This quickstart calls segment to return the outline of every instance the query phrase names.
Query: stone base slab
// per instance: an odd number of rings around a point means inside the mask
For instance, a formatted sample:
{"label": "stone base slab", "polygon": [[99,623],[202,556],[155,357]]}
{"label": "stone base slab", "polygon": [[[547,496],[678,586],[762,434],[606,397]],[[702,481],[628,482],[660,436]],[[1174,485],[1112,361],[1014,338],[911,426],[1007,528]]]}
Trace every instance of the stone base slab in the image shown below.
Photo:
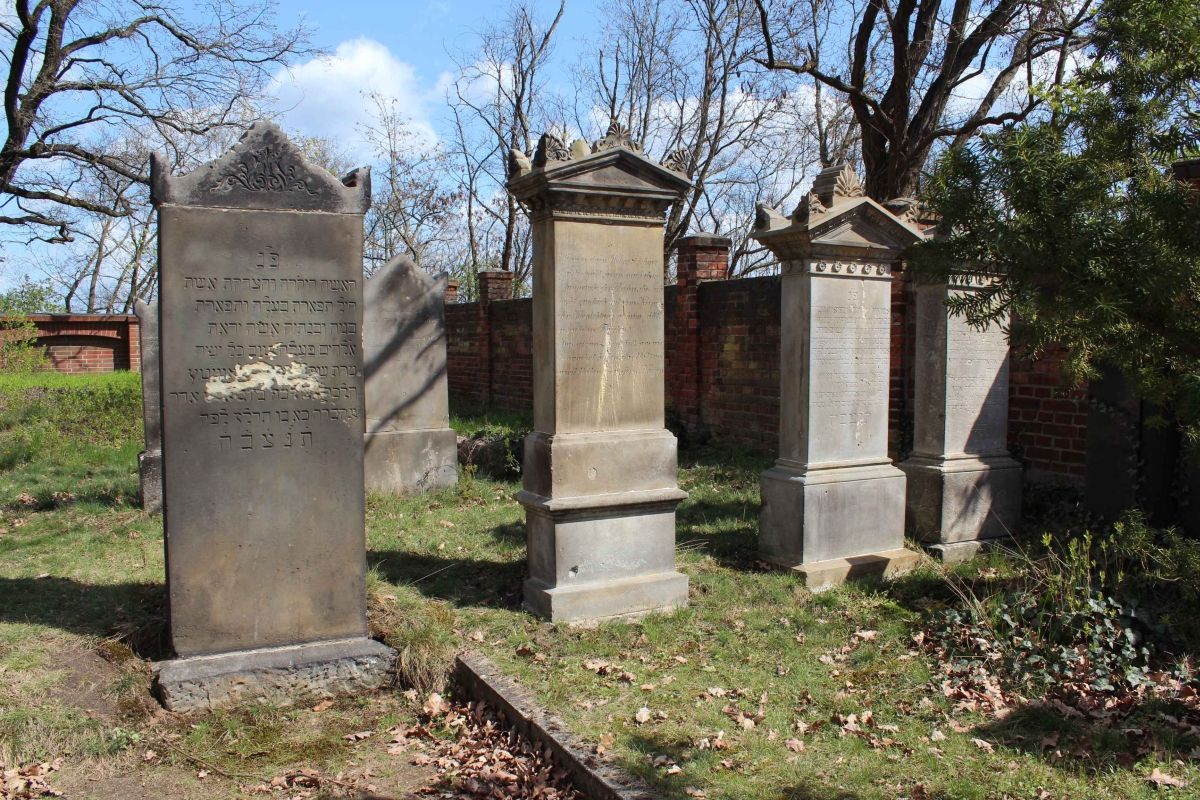
{"label": "stone base slab", "polygon": [[554,622],[592,623],[615,618],[635,619],[653,612],[666,612],[685,607],[688,600],[688,577],[678,571],[581,585],[549,586],[535,579],[526,580],[524,587],[525,607],[530,612]]}
{"label": "stone base slab", "polygon": [[901,548],[883,552],[815,562],[795,564],[767,557],[767,561],[777,567],[791,571],[799,577],[810,591],[817,592],[833,588],[851,580],[869,579],[882,580],[890,579],[913,569],[920,563],[921,554]]}
{"label": "stone base slab", "polygon": [[392,494],[411,494],[455,485],[458,479],[457,466],[457,436],[451,428],[398,431],[383,431],[364,434],[364,477],[366,490]]}
{"label": "stone base slab", "polygon": [[524,489],[533,494],[553,498],[621,494],[631,492],[673,489],[677,486],[677,442],[673,434],[664,429],[660,430],[579,433],[551,435],[537,430],[526,437],[522,469]]}
{"label": "stone base slab", "polygon": [[522,490],[516,497],[526,509],[526,520],[529,580],[525,584],[525,605],[531,611],[553,621],[586,622],[612,617],[638,616],[653,611],[667,611],[687,604],[687,578],[675,569],[675,508],[688,495],[675,487],[656,490],[551,499]]}
{"label": "stone base slab", "polygon": [[157,514],[162,513],[162,454],[160,450],[141,452],[138,457],[139,477],[139,496],[142,509],[148,514]]}
{"label": "stone base slab", "polygon": [[321,697],[375,690],[393,682],[397,653],[375,640],[356,638],[190,657],[154,664],[154,692],[166,708],[173,711],[197,710],[261,700]]}
{"label": "stone base slab", "polygon": [[781,461],[761,475],[762,504],[759,531],[759,553],[768,561],[790,565],[822,562],[892,551],[904,547],[905,476],[888,461],[812,467]]}
{"label": "stone base slab", "polygon": [[996,538],[958,542],[924,545],[925,550],[932,556],[945,564],[950,565],[966,562],[983,553],[1003,548],[1012,542],[1011,537],[1000,537]]}
{"label": "stone base slab", "polygon": [[1019,527],[1021,516],[1023,475],[1020,463],[1005,455],[985,457],[937,458],[914,456],[899,465],[908,477],[906,531],[925,545],[941,545],[1011,537]]}

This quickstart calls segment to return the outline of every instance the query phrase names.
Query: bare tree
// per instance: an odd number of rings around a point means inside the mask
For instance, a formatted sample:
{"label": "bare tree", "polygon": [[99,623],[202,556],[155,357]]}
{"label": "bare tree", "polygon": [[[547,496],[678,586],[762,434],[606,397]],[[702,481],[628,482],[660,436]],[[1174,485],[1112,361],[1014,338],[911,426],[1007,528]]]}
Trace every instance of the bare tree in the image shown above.
{"label": "bare tree", "polygon": [[[867,193],[880,201],[916,194],[921,169],[937,146],[959,147],[984,127],[1026,119],[1042,103],[1037,84],[1059,84],[1066,76],[1071,55],[1084,44],[1082,31],[1093,10],[1094,0],[852,0],[810,0],[807,7],[780,0],[755,0],[763,39],[762,54],[757,60],[770,70],[807,76],[848,100],[858,126]],[[797,24],[797,8],[804,9],[803,23]],[[827,35],[832,31],[846,31],[846,36]]]}
{"label": "bare tree", "polygon": [[[486,263],[515,274],[514,286],[526,284],[530,269],[527,226],[516,202],[503,190],[506,181],[508,152],[513,149],[531,153],[535,134],[549,127],[543,117],[542,71],[549,58],[554,35],[565,9],[565,0],[561,0],[554,16],[546,21],[537,18],[528,0],[518,0],[503,21],[480,33],[480,50],[460,60],[459,76],[451,89],[456,138],[452,152],[461,166],[473,269]],[[498,233],[498,252],[484,244],[493,229]]]}
{"label": "bare tree", "polygon": [[813,135],[817,97],[810,92],[788,93],[786,80],[760,69],[753,58],[763,44],[756,7],[751,0],[611,0],[604,8],[608,25],[594,57],[577,70],[575,121],[582,131],[602,130],[611,118],[621,123],[649,154],[686,173],[694,186],[683,200],[673,205],[667,219],[666,247],[669,254],[680,237],[697,228],[734,237],[733,273],[749,273],[767,264],[755,243],[747,239],[756,202],[779,204],[791,197],[818,161],[818,138]]}
{"label": "bare tree", "polygon": [[[186,5],[170,0],[15,0],[15,15],[0,18],[8,64],[4,98],[7,133],[0,148],[0,223],[22,231],[28,239],[59,243],[71,240],[77,224],[91,214],[122,218],[130,213],[129,194],[119,189],[127,183],[148,183],[144,152],[111,152],[103,143],[134,136],[169,149],[177,139],[201,136],[241,122],[240,103],[258,93],[274,67],[308,51],[303,28],[278,31],[272,25],[273,4],[235,0],[204,0]],[[107,188],[90,194],[78,190],[86,183]]]}
{"label": "bare tree", "polygon": [[424,140],[398,108],[395,100],[373,93],[368,98],[373,106],[374,121],[363,129],[378,161],[373,176],[374,203],[368,213],[365,254],[371,273],[397,255],[407,254],[420,266],[430,269],[440,260],[443,269],[450,272],[453,265],[446,262],[447,251],[454,250],[453,239],[460,233],[454,223],[461,205],[462,193],[447,187],[446,177],[451,157],[439,144]]}

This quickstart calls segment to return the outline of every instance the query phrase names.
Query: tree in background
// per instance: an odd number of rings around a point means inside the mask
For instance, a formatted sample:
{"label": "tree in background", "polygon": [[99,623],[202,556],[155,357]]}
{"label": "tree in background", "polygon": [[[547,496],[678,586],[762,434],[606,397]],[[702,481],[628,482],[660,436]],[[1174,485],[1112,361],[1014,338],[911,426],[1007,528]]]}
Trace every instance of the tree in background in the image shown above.
{"label": "tree in background", "polygon": [[[816,84],[845,98],[857,122],[866,193],[879,201],[916,196],[921,172],[937,147],[959,148],[987,127],[1026,119],[1041,105],[1043,96],[1034,90],[1037,85],[1059,85],[1069,73],[1072,54],[1084,44],[1083,32],[1092,13],[1093,0],[812,0],[799,4],[786,0],[756,0],[764,44],[758,61],[769,69],[808,77]],[[844,31],[847,35],[829,35],[831,31]]]}
{"label": "tree in background", "polygon": [[28,315],[49,312],[53,305],[53,297],[45,285],[33,282],[26,276],[18,286],[8,292],[0,293],[0,374],[27,373],[41,368],[48,363],[44,352],[36,343],[38,331],[35,324],[28,319]]}
{"label": "tree in background", "polygon": [[595,55],[584,59],[576,70],[574,103],[561,114],[591,139],[601,136],[612,119],[621,123],[650,155],[686,173],[694,187],[668,211],[665,249],[672,252],[678,239],[693,230],[732,236],[731,268],[734,274],[747,274],[766,264],[765,251],[748,238],[756,202],[779,204],[791,197],[818,162],[818,140],[811,133],[820,118],[811,92],[789,93],[782,77],[760,69],[753,58],[764,44],[753,0],[611,0],[604,8],[607,24]]}
{"label": "tree in background", "polygon": [[1193,0],[1104,0],[1091,31],[1090,61],[1068,84],[1046,96],[1052,113],[1043,121],[1012,126],[943,157],[925,192],[926,203],[940,216],[943,236],[914,249],[916,268],[943,276],[959,269],[999,275],[994,288],[954,308],[976,324],[987,324],[1013,314],[1012,341],[1036,354],[1055,344],[1065,349],[1067,373],[1078,382],[1096,376],[1101,365],[1119,368],[1142,398],[1172,407],[1194,439],[1200,429],[1200,192],[1172,179],[1171,161],[1200,148],[1200,5]]}
{"label": "tree in background", "polygon": [[562,0],[552,18],[540,19],[526,0],[512,4],[504,19],[479,33],[479,50],[460,59],[459,75],[451,89],[450,103],[454,121],[455,140],[449,148],[459,168],[460,189],[465,199],[465,218],[470,277],[467,287],[474,286],[473,275],[480,269],[496,269],[514,272],[514,289],[528,285],[532,261],[527,223],[515,200],[506,191],[508,155],[513,148],[529,154],[538,135],[551,127],[545,114],[544,69],[551,53],[554,35],[566,7]]}
{"label": "tree in background", "polygon": [[123,187],[149,183],[145,149],[113,150],[105,145],[116,140],[138,141],[171,151],[176,143],[242,124],[241,103],[259,94],[274,68],[307,51],[303,28],[280,31],[272,27],[272,4],[217,0],[189,4],[143,0],[15,0],[15,14],[0,21],[5,36],[8,66],[4,96],[7,133],[0,147],[0,224],[32,241],[66,242],[95,215],[117,218],[129,215],[132,201]]}
{"label": "tree in background", "polygon": [[367,97],[374,110],[374,120],[363,131],[374,151],[376,166],[372,174],[373,201],[366,220],[365,251],[368,275],[398,255],[409,255],[418,266],[429,268],[463,263],[465,249],[458,240],[463,229],[456,224],[464,193],[445,180],[454,162],[441,143],[425,141],[398,109],[394,99],[375,94]]}

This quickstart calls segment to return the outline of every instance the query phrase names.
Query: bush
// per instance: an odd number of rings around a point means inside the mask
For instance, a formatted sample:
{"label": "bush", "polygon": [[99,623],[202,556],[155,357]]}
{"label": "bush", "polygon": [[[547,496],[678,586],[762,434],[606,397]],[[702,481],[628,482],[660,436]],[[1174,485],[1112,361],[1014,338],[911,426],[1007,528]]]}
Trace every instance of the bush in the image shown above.
{"label": "bush", "polygon": [[10,317],[0,320],[0,374],[23,375],[34,373],[47,367],[50,363],[43,350],[36,343],[38,332],[36,326],[25,317]]}
{"label": "bush", "polygon": [[62,375],[55,373],[16,375],[0,375],[0,468],[7,468],[31,459],[37,454],[72,440],[118,447],[142,439],[142,406],[140,374],[130,372],[117,372],[108,374],[82,375]]}
{"label": "bush", "polygon": [[1041,541],[1041,553],[1016,552],[1011,573],[1002,576],[990,569],[982,580],[969,581],[951,576],[951,585],[963,601],[962,606],[934,613],[928,637],[944,658],[967,669],[967,665],[986,665],[987,670],[1013,691],[1060,694],[1079,693],[1125,693],[1148,685],[1150,671],[1175,672],[1176,679],[1192,680],[1191,669],[1183,655],[1200,647],[1200,624],[1194,612],[1200,593],[1200,544],[1173,531],[1151,528],[1140,513],[1131,513],[1098,536],[1086,532],[1057,539],[1048,534]]}

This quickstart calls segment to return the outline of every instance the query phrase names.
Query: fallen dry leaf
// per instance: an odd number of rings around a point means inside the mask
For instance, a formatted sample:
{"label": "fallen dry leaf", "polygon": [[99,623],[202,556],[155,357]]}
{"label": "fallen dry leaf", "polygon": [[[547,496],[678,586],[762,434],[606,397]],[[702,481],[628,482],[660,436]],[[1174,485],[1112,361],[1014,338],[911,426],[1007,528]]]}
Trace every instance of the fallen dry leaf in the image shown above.
{"label": "fallen dry leaf", "polygon": [[327,699],[318,703],[310,709],[311,711],[319,713],[327,710],[333,707],[334,703],[332,700]]}
{"label": "fallen dry leaf", "polygon": [[642,707],[635,713],[634,718],[638,724],[643,724],[647,722],[651,719],[651,711],[646,707]]}
{"label": "fallen dry leaf", "polygon": [[1156,767],[1147,778],[1147,780],[1157,786],[1165,786],[1179,788],[1184,788],[1188,786],[1189,782],[1162,772]]}

